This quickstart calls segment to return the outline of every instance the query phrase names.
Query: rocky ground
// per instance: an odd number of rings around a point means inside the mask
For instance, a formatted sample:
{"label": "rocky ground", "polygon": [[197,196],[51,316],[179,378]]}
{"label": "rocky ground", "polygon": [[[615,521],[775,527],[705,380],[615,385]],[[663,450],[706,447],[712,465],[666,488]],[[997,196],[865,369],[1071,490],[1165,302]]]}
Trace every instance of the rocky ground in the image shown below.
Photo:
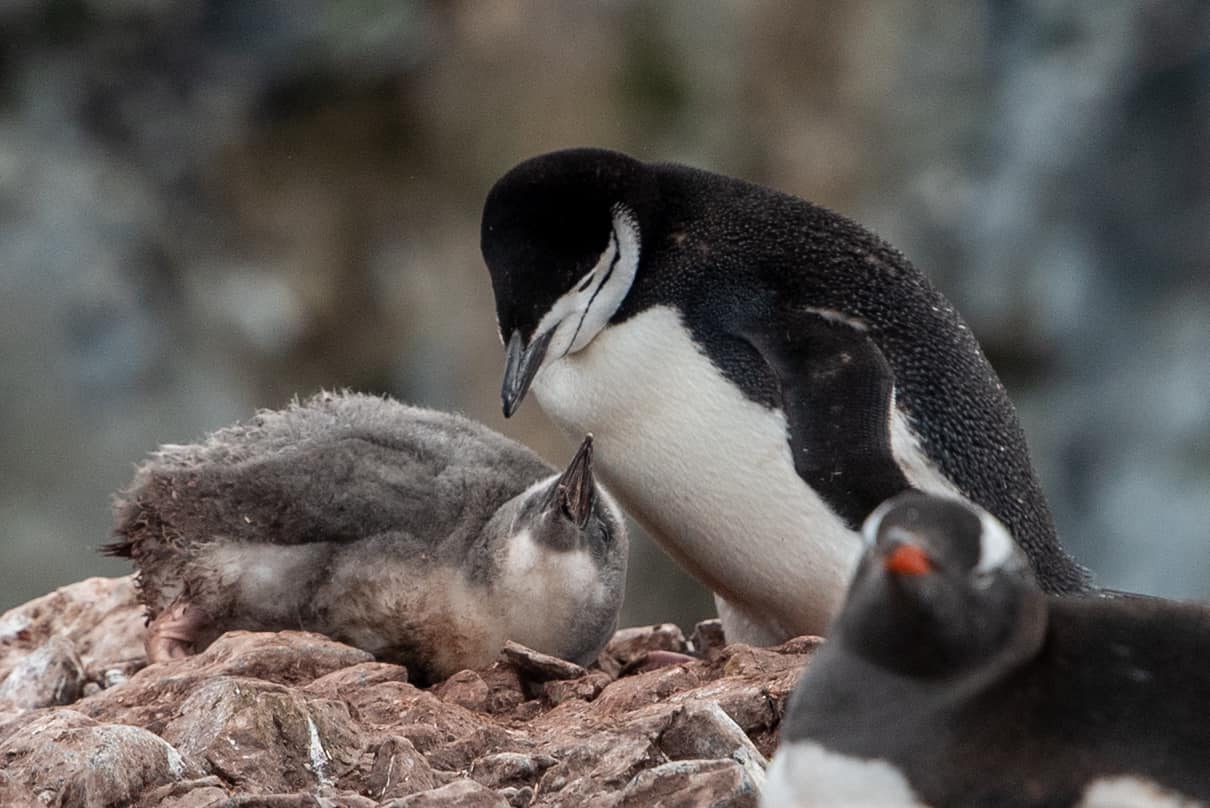
{"label": "rocky ground", "polygon": [[[755,806],[786,698],[818,639],[803,637],[771,650],[724,644],[717,622],[701,623],[689,641],[674,625],[619,630],[597,664],[587,669],[513,645],[487,670],[464,671],[427,690],[410,685],[406,668],[377,661],[364,652],[306,632],[228,633],[195,658],[147,666],[141,648],[142,617],[130,579],[93,578],[57,591],[0,616],[0,805],[190,808],[209,806],[324,806],[416,808],[423,806]],[[687,662],[667,652],[695,651],[701,658]]]}

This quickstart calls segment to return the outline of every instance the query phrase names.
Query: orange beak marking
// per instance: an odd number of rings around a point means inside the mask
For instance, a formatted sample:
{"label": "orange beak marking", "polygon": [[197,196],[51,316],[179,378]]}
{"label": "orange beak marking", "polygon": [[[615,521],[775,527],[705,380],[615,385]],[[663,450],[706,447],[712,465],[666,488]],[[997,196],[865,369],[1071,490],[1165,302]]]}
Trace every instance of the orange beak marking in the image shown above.
{"label": "orange beak marking", "polygon": [[886,569],[895,574],[917,576],[927,574],[933,570],[933,564],[925,552],[916,546],[908,544],[899,544],[894,550],[884,557],[883,562]]}

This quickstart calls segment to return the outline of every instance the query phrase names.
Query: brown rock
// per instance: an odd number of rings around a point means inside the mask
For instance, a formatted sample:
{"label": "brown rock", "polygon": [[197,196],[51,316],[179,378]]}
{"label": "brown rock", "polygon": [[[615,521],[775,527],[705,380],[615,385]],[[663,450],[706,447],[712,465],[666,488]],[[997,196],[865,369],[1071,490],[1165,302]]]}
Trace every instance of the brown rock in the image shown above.
{"label": "brown rock", "polygon": [[472,779],[481,784],[494,789],[505,787],[518,787],[534,784],[545,771],[557,763],[556,759],[548,755],[531,755],[512,752],[503,752],[479,757],[471,763],[469,774]]}
{"label": "brown rock", "polygon": [[722,709],[716,702],[692,702],[674,712],[668,725],[660,735],[658,743],[662,751],[672,760],[696,759],[701,760],[732,759],[742,766],[753,783],[763,788],[765,770],[769,763],[747,735]]}
{"label": "brown rock", "polygon": [[489,789],[470,780],[459,780],[442,787],[400,799],[396,799],[382,804],[380,808],[509,808],[509,804],[504,797]]}
{"label": "brown rock", "polygon": [[784,654],[795,654],[800,655],[812,653],[822,646],[826,641],[824,637],[813,635],[803,635],[789,640],[782,644],[771,649],[776,652]]}
{"label": "brown rock", "polygon": [[618,680],[608,685],[594,702],[595,707],[602,712],[610,714],[625,713],[647,704],[652,704],[667,698],[677,692],[690,689],[701,683],[702,665],[665,667]]}
{"label": "brown rock", "polygon": [[606,686],[612,682],[612,678],[604,671],[590,671],[583,677],[571,680],[557,680],[544,683],[542,691],[544,701],[551,706],[555,706],[569,699],[579,699],[585,701],[590,701],[596,698]]}
{"label": "brown rock", "polygon": [[405,666],[390,663],[373,661],[356,664],[319,677],[304,687],[306,691],[327,697],[334,698],[352,689],[363,688],[384,682],[408,682],[408,672]]}
{"label": "brown rock", "polygon": [[528,700],[525,684],[517,667],[503,661],[498,661],[479,674],[489,687],[488,712],[495,714],[512,710]]}
{"label": "brown rock", "polygon": [[569,738],[564,737],[544,746],[559,762],[544,773],[535,791],[540,797],[539,804],[545,804],[544,798],[557,793],[549,804],[570,804],[606,793],[619,791],[640,771],[665,761],[664,757],[645,733],[631,733],[620,727],[615,729],[598,728],[568,744]]}
{"label": "brown rock", "polygon": [[662,808],[758,808],[759,790],[742,766],[730,760],[692,760],[670,762],[641,772],[628,784],[622,793],[620,808],[645,808],[658,805]]}
{"label": "brown rock", "polygon": [[344,700],[357,714],[362,722],[372,728],[381,728],[408,738],[426,756],[435,748],[465,738],[486,727],[496,727],[493,722],[458,705],[443,702],[429,692],[420,690],[409,684],[386,682],[346,694]]}
{"label": "brown rock", "polygon": [[214,775],[201,778],[179,781],[153,789],[145,794],[142,800],[143,804],[157,808],[203,808],[213,805],[229,796],[222,780]]}
{"label": "brown rock", "polygon": [[527,741],[518,740],[512,733],[500,726],[493,724],[485,724],[466,735],[427,752],[426,757],[434,768],[447,771],[463,772],[469,769],[477,759],[505,750],[522,748],[528,745]]}
{"label": "brown rock", "polygon": [[196,656],[161,664],[167,667],[173,676],[195,675],[202,677],[212,677],[221,675],[250,677],[290,685],[305,684],[336,671],[374,660],[372,654],[343,644],[316,633],[291,631],[275,632],[232,631],[225,634]]}
{"label": "brown rock", "polygon": [[[787,697],[818,639],[801,637],[772,649],[733,646],[716,649],[703,660],[677,657],[684,640],[673,629],[660,626],[621,631],[610,647],[624,660],[669,658],[676,663],[614,680],[607,667],[589,670],[514,645],[486,670],[462,672],[426,691],[408,682],[407,670],[314,634],[232,632],[192,658],[144,667],[139,658],[82,658],[89,695],[70,706],[28,711],[0,705],[0,804],[92,805],[80,794],[97,794],[98,805],[128,804],[146,808],[215,808],[221,806],[309,806],[368,808],[372,805],[440,805],[616,808],[620,805],[752,805]],[[34,642],[12,633],[7,644],[0,643],[8,669],[39,667],[32,654],[63,661],[75,640],[65,636],[57,651],[47,635]],[[97,785],[83,760],[115,760],[113,782]],[[29,734],[33,721],[62,721],[61,750],[46,742],[47,733]],[[73,626],[96,626],[102,619],[77,607]],[[47,764],[34,770],[30,762],[45,755]],[[622,668],[609,653],[602,660]]]}
{"label": "brown rock", "polygon": [[375,808],[379,805],[377,801],[356,793],[341,791],[321,791],[322,797],[320,804],[321,808]]}
{"label": "brown rock", "polygon": [[162,734],[189,762],[253,792],[313,791],[317,786],[330,785],[354,767],[359,759],[362,745],[361,736],[344,703],[311,697],[274,683],[245,678],[222,676],[210,681],[180,705],[179,716],[167,724]]}
{"label": "brown rock", "polygon": [[554,680],[574,679],[584,676],[586,671],[583,667],[572,662],[538,652],[512,641],[507,641],[500,655],[508,662],[513,665],[522,673],[523,677],[535,682],[543,682]]}
{"label": "brown rock", "polygon": [[63,708],[38,715],[0,744],[0,760],[3,764],[0,786],[0,805],[16,805],[85,806],[95,808],[131,805],[148,788],[179,780],[194,771],[179,753],[162,739],[139,727],[99,723],[77,712]]}
{"label": "brown rock", "polygon": [[715,618],[709,620],[701,621],[696,624],[690,638],[690,645],[693,652],[706,659],[713,659],[726,645],[725,636],[721,620]]}
{"label": "brown rock", "polygon": [[799,668],[799,660],[795,654],[782,652],[777,648],[761,648],[738,644],[727,647],[718,655],[724,666],[723,673],[728,676],[744,676],[750,674],[755,674],[763,677]]}
{"label": "brown rock", "polygon": [[742,751],[759,760],[761,756],[742,729],[715,702],[694,702],[675,710],[668,726],[660,736],[659,742],[660,747],[671,760],[733,758]]}
{"label": "brown rock", "polygon": [[603,653],[612,658],[622,667],[628,666],[641,657],[653,651],[668,651],[678,653],[684,653],[690,650],[681,629],[676,624],[667,623],[648,626],[628,628],[617,631],[606,647]]}
{"label": "brown rock", "polygon": [[222,636],[202,653],[192,657],[146,667],[124,682],[78,702],[76,709],[100,720],[121,720],[160,731],[165,723],[176,716],[182,703],[205,684],[223,676],[241,676],[286,684],[306,683],[337,670],[367,661],[371,655],[316,634],[301,632],[262,633],[232,632]]}
{"label": "brown rock", "polygon": [[400,736],[389,736],[376,750],[371,770],[362,791],[378,800],[387,800],[433,789],[438,785],[432,769],[425,758],[407,738]]}
{"label": "brown rock", "polygon": [[434,688],[432,692],[443,701],[459,705],[469,710],[477,712],[488,712],[488,706],[490,695],[489,687],[481,676],[474,671],[464,670],[454,674]]}

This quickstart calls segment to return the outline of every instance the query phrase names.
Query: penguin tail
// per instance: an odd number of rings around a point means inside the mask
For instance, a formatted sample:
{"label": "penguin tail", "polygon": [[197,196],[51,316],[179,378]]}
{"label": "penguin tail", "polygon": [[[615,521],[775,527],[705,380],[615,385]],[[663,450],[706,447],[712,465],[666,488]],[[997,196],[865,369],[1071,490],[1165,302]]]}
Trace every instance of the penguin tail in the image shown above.
{"label": "penguin tail", "polygon": [[133,544],[125,540],[121,540],[101,545],[98,550],[101,554],[110,557],[131,558],[133,554]]}

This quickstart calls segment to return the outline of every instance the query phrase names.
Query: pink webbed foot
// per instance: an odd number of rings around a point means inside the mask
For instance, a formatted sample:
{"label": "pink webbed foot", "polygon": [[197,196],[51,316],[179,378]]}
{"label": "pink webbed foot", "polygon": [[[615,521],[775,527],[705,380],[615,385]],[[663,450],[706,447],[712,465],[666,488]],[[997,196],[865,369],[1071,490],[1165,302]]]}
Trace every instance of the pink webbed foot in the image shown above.
{"label": "pink webbed foot", "polygon": [[148,625],[145,641],[145,648],[149,662],[154,663],[187,657],[193,653],[193,646],[201,629],[205,624],[205,618],[201,610],[178,598]]}

